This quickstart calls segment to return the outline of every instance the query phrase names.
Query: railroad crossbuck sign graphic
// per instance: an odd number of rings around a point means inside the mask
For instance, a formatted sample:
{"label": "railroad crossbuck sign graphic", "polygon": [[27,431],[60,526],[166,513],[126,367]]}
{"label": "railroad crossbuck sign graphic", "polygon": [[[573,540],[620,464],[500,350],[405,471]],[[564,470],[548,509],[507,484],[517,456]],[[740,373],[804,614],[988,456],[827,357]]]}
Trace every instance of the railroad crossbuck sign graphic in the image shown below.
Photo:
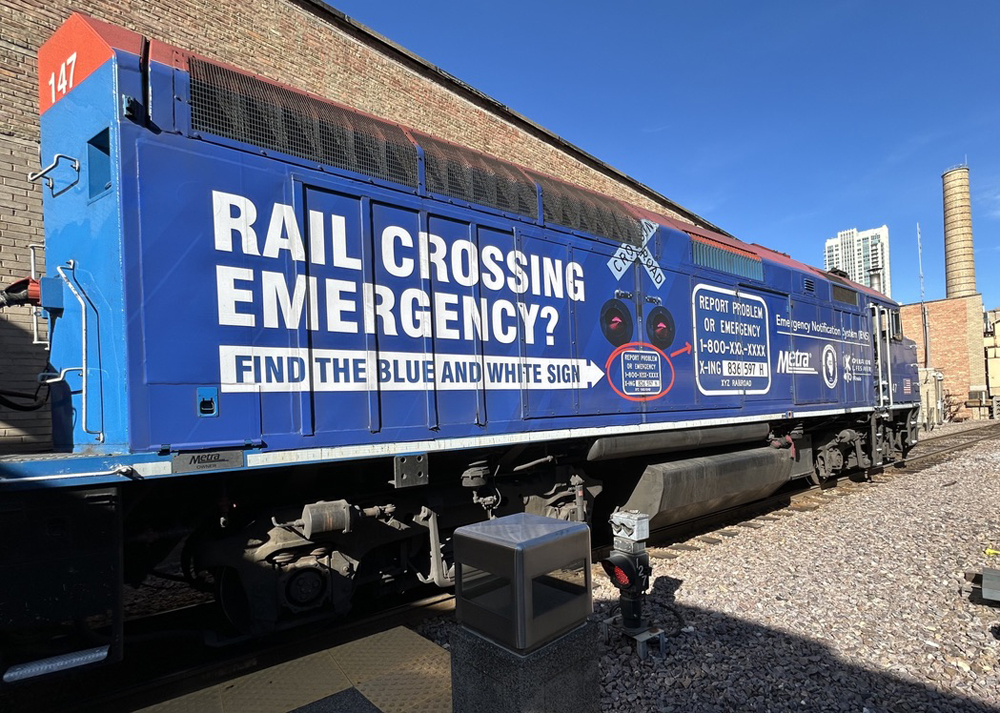
{"label": "railroad crossbuck sign graphic", "polygon": [[618,249],[608,262],[608,267],[619,282],[634,262],[639,262],[646,271],[656,288],[660,288],[665,280],[665,275],[647,245],[660,225],[652,221],[641,219],[642,237],[641,248],[629,243],[621,243]]}

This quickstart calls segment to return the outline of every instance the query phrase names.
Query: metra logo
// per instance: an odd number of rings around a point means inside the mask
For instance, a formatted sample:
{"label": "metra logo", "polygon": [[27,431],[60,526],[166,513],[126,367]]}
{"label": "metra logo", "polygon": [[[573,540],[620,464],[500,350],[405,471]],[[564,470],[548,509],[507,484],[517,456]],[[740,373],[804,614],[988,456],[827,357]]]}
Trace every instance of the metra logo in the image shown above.
{"label": "metra logo", "polygon": [[812,355],[808,352],[798,351],[780,351],[778,356],[777,373],[816,375],[818,371],[810,365]]}
{"label": "metra logo", "polygon": [[177,453],[172,456],[172,473],[197,472],[216,469],[239,468],[244,466],[244,459],[242,451],[231,450],[233,451],[225,451],[194,453]]}

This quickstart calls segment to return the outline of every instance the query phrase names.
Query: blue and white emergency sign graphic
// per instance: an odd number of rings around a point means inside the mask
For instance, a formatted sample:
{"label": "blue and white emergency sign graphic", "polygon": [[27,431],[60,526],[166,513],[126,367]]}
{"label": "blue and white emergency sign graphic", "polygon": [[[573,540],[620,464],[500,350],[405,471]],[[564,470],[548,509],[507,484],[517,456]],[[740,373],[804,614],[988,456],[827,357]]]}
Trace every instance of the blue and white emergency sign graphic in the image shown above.
{"label": "blue and white emergency sign graphic", "polygon": [[485,356],[481,358],[464,355],[437,354],[429,357],[407,353],[381,351],[377,354],[363,351],[224,346],[219,347],[223,392],[354,391],[424,391],[431,387],[444,391],[476,388],[503,389],[572,389],[593,387],[603,378],[604,372],[593,362],[575,359]]}
{"label": "blue and white emergency sign graphic", "polygon": [[[272,344],[222,344],[218,349],[221,388],[223,392],[382,391],[501,389],[549,390],[591,388],[603,379],[604,371],[587,359],[519,353],[518,344],[534,350],[550,347],[572,354],[568,327],[559,310],[586,299],[584,272],[580,262],[523,248],[518,244],[479,244],[468,238],[445,237],[390,221],[393,214],[403,221],[404,213],[389,214],[374,232],[374,279],[366,276],[362,245],[349,216],[309,209],[303,227],[293,206],[275,202],[262,210],[247,197],[213,190],[214,246],[218,254],[233,254],[232,263],[215,266],[218,324],[267,335]],[[279,346],[282,331],[334,335],[332,343],[345,348]],[[365,335],[376,335],[387,343],[374,350]],[[418,353],[391,348],[413,343]],[[481,345],[501,354],[480,354],[475,345]],[[286,341],[293,346],[301,336]],[[511,241],[510,233],[497,235]]]}
{"label": "blue and white emergency sign graphic", "polygon": [[640,342],[630,342],[615,349],[608,358],[605,368],[609,385],[618,396],[630,401],[650,401],[661,398],[670,392],[674,385],[677,377],[674,360],[685,355],[690,355],[692,350],[691,344],[687,341],[684,346],[668,353],[653,344]]}
{"label": "blue and white emergency sign graphic", "polygon": [[729,289],[699,283],[692,292],[692,307],[694,330],[695,375],[699,391],[706,395],[763,394],[768,392],[771,384],[770,357],[770,343],[767,305],[761,297]]}
{"label": "blue and white emergency sign graphic", "polygon": [[637,396],[660,393],[663,389],[663,363],[656,352],[637,349],[638,350],[623,352],[621,362],[623,391],[628,395]]}

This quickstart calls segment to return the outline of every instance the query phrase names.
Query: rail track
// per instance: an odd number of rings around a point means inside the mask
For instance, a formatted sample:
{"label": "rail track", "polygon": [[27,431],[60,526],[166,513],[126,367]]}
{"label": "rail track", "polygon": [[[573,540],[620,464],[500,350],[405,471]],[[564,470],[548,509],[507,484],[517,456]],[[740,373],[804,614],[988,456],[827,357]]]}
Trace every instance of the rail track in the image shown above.
{"label": "rail track", "polygon": [[791,483],[771,497],[657,530],[652,532],[648,546],[652,557],[672,558],[687,550],[698,549],[721,542],[722,538],[735,536],[741,528],[760,528],[769,520],[792,516],[797,512],[816,510],[827,502],[884,484],[900,476],[906,477],[914,475],[939,463],[950,455],[983,442],[1000,438],[1000,423],[934,437],[918,442],[907,458],[889,465],[831,479],[819,485],[799,481]]}
{"label": "rail track", "polygon": [[[62,711],[70,704],[74,710],[102,712],[129,711],[225,681],[235,676],[297,658],[400,625],[412,625],[431,616],[446,615],[454,610],[454,594],[437,592],[421,599],[401,600],[379,611],[358,611],[346,620],[316,626],[308,631],[295,630],[256,640],[232,638],[224,640],[205,635],[210,620],[218,615],[213,604],[200,604],[131,621],[126,628],[127,659],[117,666],[73,674],[57,681],[15,688],[0,695],[0,710]],[[1000,423],[929,439],[918,444],[906,460],[851,477],[840,477],[819,485],[793,483],[769,498],[654,531],[648,544],[651,557],[666,559],[682,556],[684,552],[717,545],[747,528],[757,528],[799,512],[815,510],[836,499],[884,484],[900,476],[911,476],[966,448],[1000,437]],[[608,554],[606,545],[592,551],[594,561]],[[598,566],[593,576],[604,576]]]}

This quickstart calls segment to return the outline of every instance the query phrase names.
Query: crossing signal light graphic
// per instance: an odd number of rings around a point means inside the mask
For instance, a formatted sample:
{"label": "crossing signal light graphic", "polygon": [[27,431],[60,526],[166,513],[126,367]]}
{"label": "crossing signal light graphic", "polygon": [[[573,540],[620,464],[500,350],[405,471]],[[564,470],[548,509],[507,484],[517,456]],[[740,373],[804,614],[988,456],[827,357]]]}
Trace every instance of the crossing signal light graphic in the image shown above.
{"label": "crossing signal light graphic", "polygon": [[631,340],[633,332],[633,321],[628,306],[616,297],[607,301],[602,307],[600,314],[600,325],[603,333],[610,343],[617,347],[623,345]]}
{"label": "crossing signal light graphic", "polygon": [[675,332],[675,325],[673,317],[668,310],[661,306],[656,306],[650,311],[646,321],[646,329],[649,340],[653,345],[662,350],[666,350],[674,340]]}

